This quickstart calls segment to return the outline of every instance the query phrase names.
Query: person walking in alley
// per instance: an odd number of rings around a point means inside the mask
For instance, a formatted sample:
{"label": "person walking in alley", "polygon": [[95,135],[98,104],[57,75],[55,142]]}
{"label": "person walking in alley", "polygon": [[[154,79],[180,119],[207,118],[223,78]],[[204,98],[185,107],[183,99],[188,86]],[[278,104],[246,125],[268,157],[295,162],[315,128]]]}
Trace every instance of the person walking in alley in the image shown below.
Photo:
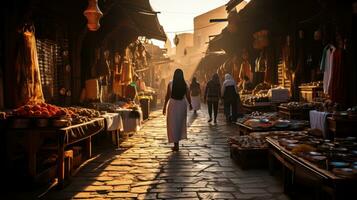
{"label": "person walking in alley", "polygon": [[204,98],[204,102],[207,102],[209,117],[208,123],[212,121],[212,110],[213,108],[214,116],[214,123],[217,123],[218,105],[221,94],[221,90],[219,77],[217,73],[215,73],[212,77],[212,79],[208,81],[205,89]]}
{"label": "person walking in alley", "polygon": [[199,111],[200,109],[200,100],[201,90],[200,85],[197,81],[196,77],[193,77],[192,82],[190,86],[190,92],[192,104],[192,109],[194,110],[194,114],[196,114],[198,109]]}
{"label": "person walking in alley", "polygon": [[239,95],[237,89],[236,83],[230,74],[226,74],[225,76],[225,80],[223,83],[221,92],[223,96],[222,96],[224,103],[224,110],[227,122],[235,122],[237,117],[237,106],[239,98]]}
{"label": "person walking in alley", "polygon": [[169,143],[174,143],[173,151],[179,151],[179,141],[182,139],[187,139],[187,101],[189,104],[190,111],[192,107],[189,89],[185,81],[182,69],[176,69],[174,73],[173,80],[168,84],[167,89],[165,101],[163,109],[163,114],[166,115],[167,131],[168,139]]}

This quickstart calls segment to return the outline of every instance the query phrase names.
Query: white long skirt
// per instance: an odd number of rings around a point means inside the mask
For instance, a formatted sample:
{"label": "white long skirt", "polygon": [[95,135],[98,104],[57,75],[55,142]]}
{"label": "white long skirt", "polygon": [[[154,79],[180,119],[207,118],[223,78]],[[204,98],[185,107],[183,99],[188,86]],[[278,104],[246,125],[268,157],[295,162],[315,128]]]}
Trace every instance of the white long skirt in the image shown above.
{"label": "white long skirt", "polygon": [[191,101],[193,110],[200,110],[200,96],[191,96]]}
{"label": "white long skirt", "polygon": [[177,100],[170,98],[172,99],[169,99],[166,111],[167,133],[169,143],[174,143],[178,142],[182,139],[187,139],[187,103],[185,98],[181,100]]}

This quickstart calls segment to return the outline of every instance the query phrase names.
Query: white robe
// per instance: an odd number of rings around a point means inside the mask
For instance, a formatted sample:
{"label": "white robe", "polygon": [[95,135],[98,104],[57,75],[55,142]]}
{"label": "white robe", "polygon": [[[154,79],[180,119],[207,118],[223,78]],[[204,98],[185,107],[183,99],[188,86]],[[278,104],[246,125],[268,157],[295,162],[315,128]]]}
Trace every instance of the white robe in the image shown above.
{"label": "white robe", "polygon": [[[182,139],[187,139],[187,101],[185,97],[181,100],[177,100],[170,98],[167,105],[166,112],[167,134],[169,143],[174,143],[178,142]],[[172,91],[172,82],[170,82],[170,87]]]}

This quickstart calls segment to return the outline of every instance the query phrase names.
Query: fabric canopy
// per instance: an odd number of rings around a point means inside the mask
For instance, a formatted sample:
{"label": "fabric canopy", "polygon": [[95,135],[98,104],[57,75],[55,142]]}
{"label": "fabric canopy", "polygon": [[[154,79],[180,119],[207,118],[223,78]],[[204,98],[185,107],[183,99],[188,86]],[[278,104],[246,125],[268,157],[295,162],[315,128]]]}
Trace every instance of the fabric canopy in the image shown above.
{"label": "fabric canopy", "polygon": [[128,0],[120,0],[122,1],[118,1],[118,6],[122,8],[122,10],[126,13],[133,23],[138,32],[139,36],[144,36],[150,38],[166,41],[166,35],[163,28],[160,24],[157,17],[157,13],[153,10],[149,2],[149,0],[134,0],[136,1]]}

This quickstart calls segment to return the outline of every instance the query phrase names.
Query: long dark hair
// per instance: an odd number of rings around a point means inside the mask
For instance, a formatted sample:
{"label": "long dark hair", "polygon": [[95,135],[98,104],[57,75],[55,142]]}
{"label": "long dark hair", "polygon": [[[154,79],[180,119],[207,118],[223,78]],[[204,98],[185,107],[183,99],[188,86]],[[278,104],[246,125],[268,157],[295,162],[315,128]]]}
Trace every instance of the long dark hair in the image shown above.
{"label": "long dark hair", "polygon": [[180,69],[176,69],[174,73],[172,85],[171,98],[178,100],[184,99],[183,98],[187,91],[187,86],[184,77],[183,71]]}
{"label": "long dark hair", "polygon": [[220,84],[219,76],[218,73],[214,73],[211,80],[216,84]]}
{"label": "long dark hair", "polygon": [[199,82],[198,84],[197,79],[196,77],[193,77],[190,87],[195,87],[199,86]]}

